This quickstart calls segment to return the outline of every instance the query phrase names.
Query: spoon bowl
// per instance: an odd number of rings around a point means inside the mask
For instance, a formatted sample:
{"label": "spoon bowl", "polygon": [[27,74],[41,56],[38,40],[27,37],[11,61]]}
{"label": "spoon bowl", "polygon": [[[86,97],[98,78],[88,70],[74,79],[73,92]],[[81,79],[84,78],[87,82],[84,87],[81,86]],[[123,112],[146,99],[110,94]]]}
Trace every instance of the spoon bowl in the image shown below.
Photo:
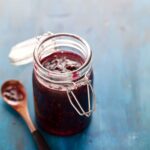
{"label": "spoon bowl", "polygon": [[24,87],[22,83],[16,80],[11,80],[4,82],[1,88],[1,93],[4,101],[12,107],[23,105],[25,106],[27,103],[27,98],[26,93]]}

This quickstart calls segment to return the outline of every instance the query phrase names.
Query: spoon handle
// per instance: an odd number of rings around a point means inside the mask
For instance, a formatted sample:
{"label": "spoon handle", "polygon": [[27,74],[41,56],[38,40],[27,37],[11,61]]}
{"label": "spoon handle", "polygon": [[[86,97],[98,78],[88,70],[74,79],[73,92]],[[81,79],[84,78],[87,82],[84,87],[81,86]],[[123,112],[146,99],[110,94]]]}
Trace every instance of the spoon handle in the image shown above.
{"label": "spoon handle", "polygon": [[41,134],[39,130],[37,129],[33,132],[32,133],[33,137],[37,145],[38,149],[39,150],[51,150],[51,149],[48,145],[44,138]]}

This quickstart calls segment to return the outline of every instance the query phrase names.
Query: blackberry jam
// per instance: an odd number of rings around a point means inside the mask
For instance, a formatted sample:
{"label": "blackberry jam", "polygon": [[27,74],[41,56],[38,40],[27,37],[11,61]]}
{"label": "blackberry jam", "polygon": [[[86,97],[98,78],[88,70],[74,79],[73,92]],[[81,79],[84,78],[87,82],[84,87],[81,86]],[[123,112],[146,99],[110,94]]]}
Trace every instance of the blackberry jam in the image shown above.
{"label": "blackberry jam", "polygon": [[84,60],[78,55],[72,52],[66,52],[60,51],[62,52],[56,52],[48,56],[41,61],[42,66],[49,70],[58,73],[56,72],[61,73],[65,73],[69,72],[74,71],[81,67],[81,66],[84,62]]}
{"label": "blackberry jam", "polygon": [[[39,126],[43,129],[49,133],[59,135],[71,135],[77,133],[81,131],[89,125],[91,118],[91,113],[93,97],[92,90],[90,86],[92,87],[93,83],[93,72],[91,66],[91,51],[88,46],[86,42],[82,39],[74,35],[68,34],[56,34],[47,38],[40,43],[37,47],[34,52],[34,61],[35,59],[33,74],[33,88],[35,109],[36,119]],[[84,47],[84,53],[82,52]]]}

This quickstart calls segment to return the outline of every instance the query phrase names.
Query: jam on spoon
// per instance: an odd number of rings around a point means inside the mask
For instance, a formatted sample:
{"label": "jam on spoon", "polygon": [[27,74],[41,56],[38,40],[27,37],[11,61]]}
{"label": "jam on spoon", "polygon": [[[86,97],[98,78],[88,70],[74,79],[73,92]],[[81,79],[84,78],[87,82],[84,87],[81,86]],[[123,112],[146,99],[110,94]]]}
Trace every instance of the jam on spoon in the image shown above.
{"label": "jam on spoon", "polygon": [[20,88],[17,86],[19,85],[8,85],[8,88],[7,86],[4,92],[3,91],[3,96],[7,98],[8,100],[15,101],[22,101],[24,98],[24,96],[20,90],[19,92]]}

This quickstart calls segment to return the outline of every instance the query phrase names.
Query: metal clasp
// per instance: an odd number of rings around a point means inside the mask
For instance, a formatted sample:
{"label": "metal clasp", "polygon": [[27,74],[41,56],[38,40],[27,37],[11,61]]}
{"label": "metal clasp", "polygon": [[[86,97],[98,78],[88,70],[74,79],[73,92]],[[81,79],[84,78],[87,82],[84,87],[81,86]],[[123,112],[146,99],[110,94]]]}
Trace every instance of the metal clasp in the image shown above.
{"label": "metal clasp", "polygon": [[42,35],[40,35],[36,37],[37,41],[37,43],[42,39],[47,37],[48,36],[53,35],[53,33],[49,31],[47,32]]}
{"label": "metal clasp", "polygon": [[[74,90],[72,90],[68,88],[67,89],[67,94],[69,101],[72,106],[80,116],[84,116],[88,117],[90,116],[92,112],[96,110],[96,98],[93,87],[92,88],[91,82],[86,75],[84,78],[84,82],[87,87],[88,101],[88,111],[86,112],[81,105],[79,101],[73,91]],[[93,106],[91,106],[90,90],[91,90],[93,98]],[[79,107],[80,109],[77,108],[74,104],[71,98],[71,94],[76,103]],[[77,88],[77,84],[74,82],[71,83]]]}

